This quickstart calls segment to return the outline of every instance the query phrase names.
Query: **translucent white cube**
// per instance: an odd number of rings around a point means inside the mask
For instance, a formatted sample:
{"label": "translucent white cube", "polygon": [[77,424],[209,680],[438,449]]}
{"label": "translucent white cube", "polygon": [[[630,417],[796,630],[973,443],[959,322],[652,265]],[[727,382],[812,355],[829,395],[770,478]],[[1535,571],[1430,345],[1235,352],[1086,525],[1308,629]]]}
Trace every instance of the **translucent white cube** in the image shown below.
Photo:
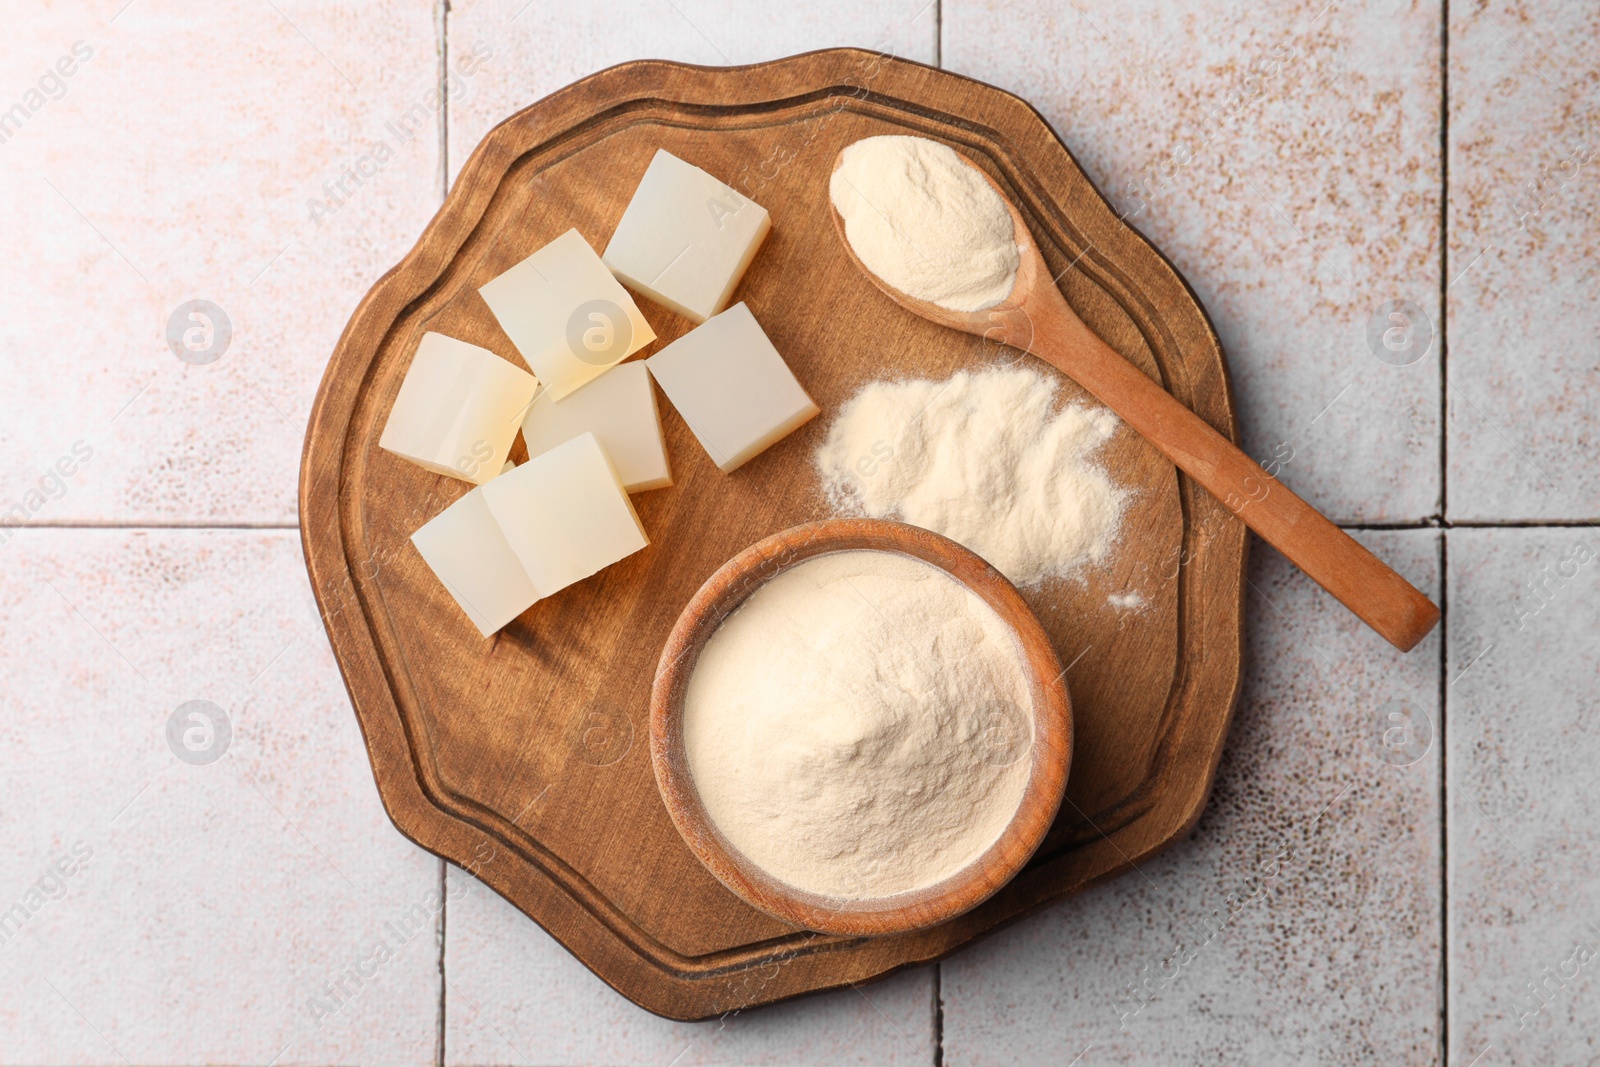
{"label": "translucent white cube", "polygon": [[413,534],[412,542],[446,589],[484,637],[493,635],[539,599],[537,590],[488,507],[482,486],[469,492]]}
{"label": "translucent white cube", "polygon": [[546,392],[532,403],[522,424],[523,436],[530,456],[535,456],[586,432],[592,432],[611,461],[627,492],[632,493],[672,485],[672,481],[660,423],[654,388],[643,361],[618,365],[559,401]]}
{"label": "translucent white cube", "polygon": [[649,541],[618,476],[593,433],[585,433],[533,458],[482,487],[488,508],[539,598],[547,597],[647,546]]}
{"label": "translucent white cube", "polygon": [[481,484],[499,474],[522,418],[540,385],[534,376],[485,348],[429,331],[423,337],[402,382],[379,441],[379,447],[434,472]]}
{"label": "translucent white cube", "polygon": [[558,400],[656,339],[633,300],[576,229],[568,231],[480,288],[481,294],[506,333],[537,377]]}
{"label": "translucent white cube", "polygon": [[603,262],[632,289],[700,324],[723,310],[738,282],[770,230],[769,212],[701,169],[658,148],[605,250]]}
{"label": "translucent white cube", "polygon": [[655,379],[717,465],[725,472],[734,470],[815,416],[819,410],[794,376],[743,301],[712,318],[645,361]]}

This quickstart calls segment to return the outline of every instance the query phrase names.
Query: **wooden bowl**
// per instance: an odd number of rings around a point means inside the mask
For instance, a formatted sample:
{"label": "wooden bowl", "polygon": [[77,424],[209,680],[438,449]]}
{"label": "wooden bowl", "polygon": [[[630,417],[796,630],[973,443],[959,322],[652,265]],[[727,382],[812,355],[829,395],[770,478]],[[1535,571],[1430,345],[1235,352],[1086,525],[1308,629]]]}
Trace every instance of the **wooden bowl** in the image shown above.
{"label": "wooden bowl", "polygon": [[[908,524],[873,519],[841,519],[796,525],[759,541],[723,565],[698,590],[678,618],[662,652],[653,684],[650,714],[650,752],[657,783],[670,816],[692,853],[728,888],[755,907],[783,921],[815,931],[856,936],[887,936],[934,926],[979,905],[1018,873],[1039,846],[1055,817],[1064,792],[1072,746],[1071,711],[1061,665],[1041,625],[1011,583],[983,559],[950,539]],[[804,891],[781,882],[745,858],[713,825],[695,789],[683,741],[683,701],[701,650],[722,621],[765,582],[802,561],[827,553],[865,549],[900,553],[939,567],[981,597],[1015,633],[1024,658],[1033,715],[1030,773],[1017,809],[998,839],[976,860],[942,881],[920,889],[884,897],[844,899]]]}

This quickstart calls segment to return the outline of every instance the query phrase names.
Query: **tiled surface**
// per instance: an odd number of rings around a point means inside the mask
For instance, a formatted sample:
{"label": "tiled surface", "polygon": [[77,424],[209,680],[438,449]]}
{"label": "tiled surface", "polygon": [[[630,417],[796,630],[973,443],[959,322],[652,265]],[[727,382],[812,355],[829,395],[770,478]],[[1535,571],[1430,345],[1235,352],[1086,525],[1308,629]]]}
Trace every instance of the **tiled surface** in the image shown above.
{"label": "tiled surface", "polygon": [[1411,300],[1435,323],[1439,296],[1439,8],[1384,0],[1303,0],[1289,4],[1213,3],[1197,6],[1145,0],[1109,7],[1035,0],[945,0],[942,53],[944,66],[1016,91],[1042,111],[1113,205],[1162,249],[1199,293],[1228,352],[1248,452],[1264,463],[1280,459],[1283,481],[1338,521],[1387,522],[1415,521],[1439,512],[1439,354],[1437,346],[1407,367],[1376,359],[1366,337],[1369,318],[1387,300]]}
{"label": "tiled surface", "polygon": [[[1262,548],[1252,560],[1246,684],[1208,810],[1189,839],[1099,891],[1084,894],[943,963],[945,1064],[1066,1064],[1082,1052],[1082,1063],[1352,1063],[1423,1064],[1435,1062],[1439,1046],[1440,861],[1438,745],[1394,758],[1381,742],[1388,708],[1419,722],[1437,723],[1440,638],[1435,633],[1403,660],[1272,550]],[[1440,532],[1418,530],[1365,535],[1363,539],[1424,591],[1436,592]]]}
{"label": "tiled surface", "polygon": [[[360,295],[409,247],[440,201],[439,135],[433,124],[403,144],[386,124],[437,86],[436,29],[429,4],[234,0],[200,4],[155,0],[117,1],[30,8],[27,19],[10,18],[0,58],[0,100],[16,102],[79,41],[91,54],[50,101],[0,146],[0,225],[8,240],[0,272],[7,312],[0,342],[0,512],[25,499],[56,459],[82,440],[95,454],[63,494],[32,510],[31,522],[292,523],[303,429],[326,359]],[[232,329],[225,351],[207,366],[180,362],[167,342],[169,316],[193,298],[220,305]],[[194,345],[207,352],[204,324],[179,317],[178,335],[195,326]]]}
{"label": "tiled surface", "polygon": [[1600,820],[1600,786],[1593,772],[1597,743],[1595,679],[1600,675],[1600,537],[1593,528],[1454,530],[1449,545],[1451,624],[1449,636],[1448,759],[1453,770],[1448,797],[1451,1061],[1465,1063],[1489,1047],[1484,1064],[1594,1063],[1600,1060],[1600,989],[1593,977],[1600,964],[1600,886],[1594,877],[1595,826]]}
{"label": "tiled surface", "polygon": [[[438,1030],[436,921],[403,942],[388,928],[437,888],[441,865],[399,838],[380,810],[361,738],[314,608],[294,531],[40,530],[20,532],[0,549],[5,577],[0,589],[0,675],[6,679],[6,712],[0,726],[0,910],[22,905],[25,919],[0,931],[0,1063],[58,1063],[422,1064],[433,1062]],[[232,734],[186,718],[190,750],[223,753],[207,765],[184,762],[167,743],[168,716],[192,699],[221,707]],[[369,965],[378,938],[387,938],[393,959]],[[345,976],[352,964],[371,975]],[[344,981],[342,997],[325,987]]]}
{"label": "tiled surface", "polygon": [[[450,106],[450,163],[452,178],[488,130],[516,111],[590,73],[632,59],[666,59],[711,66],[757,62],[821,48],[848,45],[876,49],[930,64],[936,57],[938,6],[933,0],[826,0],[809,3],[756,4],[730,0],[649,0],[643,4],[604,0],[580,5],[523,0],[455,0],[449,20],[450,48],[463,56],[476,49],[493,53]],[[593,235],[591,240],[602,245],[607,235]]]}
{"label": "tiled surface", "polygon": [[[1594,1063],[1600,1018],[1588,952],[1600,953],[1600,907],[1593,888],[1597,560],[1589,527],[1470,529],[1473,524],[1596,517],[1594,268],[1590,259],[1595,14],[1577,5],[1451,4],[1446,100],[1443,5],[1313,0],[1278,6],[879,0],[779,6],[656,0],[637,5],[477,0],[310,4],[294,0],[32,6],[9,21],[0,56],[0,113],[78,42],[90,53],[0,150],[0,213],[8,239],[0,336],[0,513],[20,501],[35,528],[0,542],[0,910],[24,903],[28,921],[0,945],[0,1064],[902,1064],[1230,1062]],[[1173,258],[1205,302],[1230,352],[1249,450],[1342,521],[1419,527],[1360,534],[1427,589],[1446,585],[1446,627],[1409,657],[1396,657],[1266,548],[1252,559],[1247,682],[1211,805],[1190,841],[933,969],[704,1025],[669,1023],[631,1007],[490,891],[405,844],[383,816],[342,686],[309,602],[293,524],[301,431],[327,354],[361,292],[411,245],[474,143],[499,118],[590,71],[635,57],[745,63],[844,42],[890,49],[1016,90],[1042,110],[1114,203]],[[224,706],[235,730],[225,756],[208,766],[183,761],[165,739],[167,717],[192,698]],[[184,364],[167,347],[169,313],[195,297],[223,306],[234,336],[216,363]],[[1435,338],[1414,362],[1375,354],[1367,323],[1387,299],[1413,300]],[[1435,737],[1410,755],[1385,750],[1383,731],[1428,724]],[[427,105],[444,59],[457,80],[445,129]],[[1551,198],[1510,206],[1545,164]],[[81,442],[75,473],[58,484],[45,470]],[[1440,290],[1448,289],[1448,352],[1441,368]],[[1210,124],[1240,89],[1251,103]]]}
{"label": "tiled surface", "polygon": [[1600,436],[1600,409],[1592,399],[1600,385],[1600,363],[1596,357],[1600,312],[1594,297],[1600,282],[1595,223],[1600,219],[1600,128],[1591,102],[1600,76],[1600,56],[1592,46],[1600,27],[1600,8],[1545,0],[1533,3],[1452,5],[1450,62],[1451,114],[1449,457],[1449,514],[1459,520],[1600,518],[1600,470],[1588,459]]}
{"label": "tiled surface", "polygon": [[445,975],[449,1002],[446,1054],[450,1064],[501,1063],[545,1067],[653,1067],[670,1063],[680,1067],[790,1067],[807,1064],[871,1067],[925,1067],[932,1062],[935,1046],[934,969],[921,968],[857,990],[841,991],[698,1023],[671,1022],[643,1012],[605,986],[560,946],[501,898],[460,871],[452,870],[451,881],[461,887],[451,898]]}

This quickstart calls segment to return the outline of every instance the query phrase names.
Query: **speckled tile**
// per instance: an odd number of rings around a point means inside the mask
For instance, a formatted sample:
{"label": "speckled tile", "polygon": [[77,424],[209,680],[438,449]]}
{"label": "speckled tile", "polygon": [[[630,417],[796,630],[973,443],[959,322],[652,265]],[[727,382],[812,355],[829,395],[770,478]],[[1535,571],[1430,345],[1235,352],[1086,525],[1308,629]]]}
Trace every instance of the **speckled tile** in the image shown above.
{"label": "speckled tile", "polygon": [[[1029,919],[942,964],[945,1064],[955,1067],[989,1064],[1332,1063],[1431,1064],[1438,1060],[1441,921],[1439,755],[1436,737],[1440,636],[1433,634],[1408,656],[1397,653],[1269,548],[1258,548],[1250,565],[1246,681],[1210,804],[1190,838],[1131,872]],[[1425,591],[1437,588],[1439,534],[1428,530],[1363,535],[1361,539]]]}
{"label": "speckled tile", "polygon": [[1593,867],[1600,840],[1600,787],[1594,771],[1600,756],[1600,729],[1596,723],[1595,680],[1600,671],[1600,537],[1593,528],[1451,530],[1448,549],[1450,623],[1447,688],[1449,971],[1451,1062],[1465,1064],[1481,1055],[1481,1066],[1600,1063],[1600,892]]}
{"label": "speckled tile", "polygon": [[[439,953],[435,905],[442,865],[400,838],[381,810],[358,728],[310,598],[296,535],[291,531],[25,530],[0,545],[0,675],[6,679],[6,709],[0,724],[0,1064],[432,1064],[439,1030]],[[191,701],[211,701],[200,719],[179,708]]]}
{"label": "speckled tile", "polygon": [[[1385,0],[1306,0],[1281,6],[1225,2],[1184,6],[1148,0],[1111,7],[1030,0],[944,0],[943,65],[1019,93],[1042,111],[1111,202],[1175,262],[1209,311],[1229,356],[1247,451],[1265,464],[1277,460],[1287,484],[1339,521],[1395,522],[1439,513],[1439,350],[1421,343],[1439,318],[1440,58],[1438,6]],[[1399,353],[1383,345],[1388,301],[1410,301],[1411,340],[1389,334]]]}
{"label": "speckled tile", "polygon": [[545,1067],[704,1067],[730,1065],[745,1067],[926,1067],[934,1057],[933,969],[924,967],[879,982],[697,1023],[672,1022],[649,1014],[612,991],[520,912],[469,876],[452,867],[448,909],[446,1057],[451,1064],[509,1064]]}
{"label": "speckled tile", "polygon": [[713,66],[757,62],[827,47],[846,45],[873,48],[930,64],[935,60],[938,5],[932,0],[830,0],[809,3],[755,4],[724,0],[650,0],[642,4],[608,0],[584,3],[517,0],[454,0],[448,20],[451,55],[470,56],[475,48],[493,53],[450,102],[449,163],[452,180],[481,138],[502,119],[569,83],[617,63],[642,58],[666,59]]}
{"label": "speckled tile", "polygon": [[1595,233],[1600,211],[1600,130],[1591,105],[1600,74],[1594,42],[1600,31],[1600,8],[1551,0],[1510,2],[1452,4],[1450,59],[1449,437],[1448,510],[1453,519],[1590,519],[1600,516],[1600,471],[1591,460],[1600,432],[1600,363],[1595,357],[1600,308],[1594,299],[1600,276]]}
{"label": "speckled tile", "polygon": [[[9,20],[0,77],[0,108],[22,99],[63,56],[77,65],[60,92],[0,143],[0,220],[8,240],[0,275],[8,309],[0,328],[0,370],[9,386],[0,398],[0,513],[21,502],[27,522],[292,523],[303,429],[329,352],[364,290],[408,249],[439,202],[439,136],[434,112],[408,141],[396,132],[402,115],[438,87],[437,34],[431,0],[382,3],[236,0],[204,4],[154,0],[94,4],[30,5],[28,18]],[[79,442],[94,456],[60,487],[48,471]],[[183,304],[208,300],[223,312],[191,320]],[[188,362],[169,345],[169,326]]]}

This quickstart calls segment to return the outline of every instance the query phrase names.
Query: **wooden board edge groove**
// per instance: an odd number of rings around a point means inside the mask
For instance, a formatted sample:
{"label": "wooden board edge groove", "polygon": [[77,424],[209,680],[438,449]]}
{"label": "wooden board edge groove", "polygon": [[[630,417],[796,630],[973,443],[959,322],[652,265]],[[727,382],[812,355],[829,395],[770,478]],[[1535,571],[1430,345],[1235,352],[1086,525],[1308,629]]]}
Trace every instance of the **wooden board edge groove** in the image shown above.
{"label": "wooden board edge groove", "polygon": [[[394,822],[409,839],[464,866],[471,865],[473,852],[462,832],[468,828],[489,840],[503,840],[490,831],[495,818],[483,819],[449,815],[439,807],[441,799],[429,785],[426,772],[408,776],[396,767],[386,748],[393,725],[398,725],[404,735],[410,729],[398,707],[391,706],[392,718],[380,727],[378,719],[389,717],[362,714],[356,686],[366,680],[352,677],[358,669],[369,671],[375,667],[390,685],[394,684],[368,633],[359,633],[350,628],[348,617],[341,624],[337,617],[347,609],[341,604],[331,614],[324,600],[325,578],[349,580],[360,573],[359,546],[346,541],[342,521],[328,522],[327,507],[331,500],[335,514],[343,510],[336,506],[343,488],[343,467],[313,469],[311,461],[314,449],[320,457],[327,450],[316,447],[345,435],[333,402],[336,392],[358,390],[360,386],[336,381],[337,376],[352,369],[348,365],[359,348],[355,337],[370,319],[387,317],[391,322],[404,317],[409,309],[427,302],[434,287],[442,281],[443,267],[430,273],[427,265],[431,259],[448,266],[486,216],[498,182],[472,184],[465,181],[474,164],[509,151],[505,143],[528,113],[524,111],[500,124],[473,153],[445,204],[406,258],[383,276],[361,303],[342,336],[313,408],[302,465],[301,494],[302,542],[318,599],[334,645],[348,653],[353,645],[364,654],[347,660],[347,655],[338,656],[342,675],[358,709],[358,716],[386,809]],[[803,940],[805,951],[796,956],[814,957],[860,947],[856,939],[822,942],[798,933],[786,938],[735,949],[736,960],[731,958],[708,967],[666,968],[684,981],[697,982],[741,969],[761,960],[764,953],[782,945],[785,952]],[[546,99],[550,101],[609,76],[626,80],[654,77],[691,68],[662,61],[643,61],[616,67]],[[648,1008],[674,1018],[703,1018],[705,1000],[697,1008],[663,998],[638,996],[638,990],[623,989],[608,974],[597,968],[602,978]],[[818,52],[765,64],[756,64],[737,69],[775,74],[811,62],[873,54],[849,49]],[[1070,239],[1080,242],[1087,240],[1070,225],[1049,196],[1036,189],[1028,189],[1034,217],[1057,215],[1052,219]],[[1124,296],[1140,294],[1140,287],[1118,273],[1114,264],[1095,253],[1095,266],[1102,269],[1101,278],[1116,277],[1117,284],[1107,289],[1121,289]],[[1236,437],[1233,401],[1223,368],[1224,397],[1220,414],[1224,432]],[[1034,109],[1010,93],[1003,94],[1028,112],[1059,149],[1064,149]],[[1129,316],[1141,327],[1162,321],[1148,305],[1137,314],[1130,309]],[[910,959],[891,969],[876,969],[871,976],[879,977],[943,953],[948,948]],[[1013,178],[1019,179],[1016,188],[1025,188],[1020,169],[1012,167],[1003,154],[990,157]],[[501,177],[529,153],[512,151],[502,162]],[[795,105],[796,96],[767,100],[770,110],[776,112]],[[451,243],[437,239],[454,224],[463,236],[459,242]],[[1048,903],[1052,897],[1047,895],[992,930]],[[1199,815],[1200,805],[1191,805],[1192,809],[1179,814],[1186,828]],[[407,286],[432,273],[432,282],[406,296]],[[368,599],[359,579],[353,583],[352,590],[358,605]],[[373,344],[361,369],[364,376],[375,360],[379,347]],[[1162,262],[1192,300],[1192,291],[1163,257]],[[892,70],[896,64],[933,71],[907,60],[882,60]],[[461,217],[475,205],[478,209],[471,225],[460,227]],[[1188,490],[1194,488],[1185,484],[1185,537],[1190,529]],[[1243,535],[1239,533],[1238,560],[1241,581],[1244,558]],[[725,70],[717,68],[699,68],[709,78],[721,77]],[[800,95],[824,100],[831,92],[826,89]],[[1230,711],[1238,690],[1237,672],[1228,703]],[[416,749],[411,741],[402,742],[401,748],[415,756]],[[1242,594],[1238,600],[1237,625],[1242,628]],[[1057,857],[1043,855],[1034,862],[1039,865],[1050,863]],[[739,105],[707,104],[707,112]],[[1119,220],[1150,251],[1160,257],[1138,234]],[[1163,746],[1176,746],[1179,739],[1163,737]],[[1143,858],[1148,851],[1127,858],[1130,865]],[[346,451],[342,447],[330,450],[342,459]],[[492,884],[501,880],[496,872],[486,879]],[[1141,811],[1153,810],[1158,801],[1152,800]],[[1107,871],[1093,881],[1113,876],[1115,871]],[[1013,149],[1018,157],[1026,155],[1026,148]],[[950,947],[958,947],[971,939],[970,935]],[[508,885],[495,887],[510,896]],[[391,316],[382,315],[386,307],[394,308]],[[1152,342],[1152,350],[1169,347]],[[936,72],[940,77],[957,77],[946,72]],[[995,131],[996,140],[1011,141]],[[709,963],[710,957],[695,957],[697,961]],[[1236,628],[1233,643],[1237,648],[1239,632]],[[630,938],[623,936],[617,940],[628,945]],[[1216,769],[1214,757],[1207,778]],[[937,114],[930,109],[921,109],[925,115]],[[1208,319],[1204,326],[1215,336]],[[594,920],[608,926],[597,914]],[[552,931],[565,943],[561,932]],[[1138,821],[1136,815],[1124,826]],[[1100,197],[1107,213],[1111,209]],[[335,560],[342,562],[342,567],[333,566]],[[342,624],[345,632],[334,632]]]}

